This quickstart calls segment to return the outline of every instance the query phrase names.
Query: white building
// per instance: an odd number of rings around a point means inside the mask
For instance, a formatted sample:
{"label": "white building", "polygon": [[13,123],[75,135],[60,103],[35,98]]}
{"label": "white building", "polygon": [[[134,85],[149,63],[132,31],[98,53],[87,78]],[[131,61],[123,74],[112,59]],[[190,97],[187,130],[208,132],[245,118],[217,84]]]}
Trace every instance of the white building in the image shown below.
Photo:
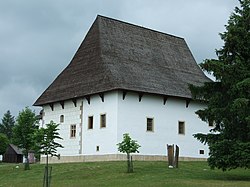
{"label": "white building", "polygon": [[97,17],[75,55],[70,63],[37,100],[34,105],[43,107],[43,125],[52,121],[60,124],[60,134],[63,139],[61,143],[65,148],[58,150],[61,159],[53,159],[54,162],[86,161],[97,160],[117,160],[125,158],[117,149],[117,143],[122,142],[123,134],[127,133],[141,145],[140,152],[134,156],[135,159],[150,160],[166,159],[166,144],[174,144],[180,146],[180,159],[204,159],[208,157],[208,148],[194,138],[193,134],[200,132],[205,133],[209,131],[210,127],[199,119],[195,113],[198,109],[205,108],[204,104],[192,100],[189,84],[200,85],[209,80],[198,67],[184,39],[102,16]]}

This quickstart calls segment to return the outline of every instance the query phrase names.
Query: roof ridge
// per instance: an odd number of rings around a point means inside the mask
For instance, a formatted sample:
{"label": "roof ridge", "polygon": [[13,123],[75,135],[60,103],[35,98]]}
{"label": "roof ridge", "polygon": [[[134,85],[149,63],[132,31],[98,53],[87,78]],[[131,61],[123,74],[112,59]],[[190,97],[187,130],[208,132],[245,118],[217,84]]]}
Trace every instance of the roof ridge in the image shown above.
{"label": "roof ridge", "polygon": [[50,103],[72,99],[105,92],[109,90],[122,89],[132,90],[163,95],[171,95],[186,98],[191,98],[191,94],[187,84],[199,85],[204,82],[208,81],[196,63],[188,46],[183,38],[122,21],[99,15],[97,16],[69,64],[56,78],[51,84],[36,101],[33,105],[40,106]]}
{"label": "roof ridge", "polygon": [[101,15],[98,14],[96,18],[96,19],[100,17],[101,18],[108,19],[114,21],[119,22],[123,24],[126,24],[131,26],[138,27],[142,29],[144,29],[154,32],[158,33],[172,37],[179,39],[185,40],[184,39],[183,37],[176,36],[171,34],[165,33],[161,31],[156,30],[146,27],[145,27],[131,23],[124,21],[109,17]]}

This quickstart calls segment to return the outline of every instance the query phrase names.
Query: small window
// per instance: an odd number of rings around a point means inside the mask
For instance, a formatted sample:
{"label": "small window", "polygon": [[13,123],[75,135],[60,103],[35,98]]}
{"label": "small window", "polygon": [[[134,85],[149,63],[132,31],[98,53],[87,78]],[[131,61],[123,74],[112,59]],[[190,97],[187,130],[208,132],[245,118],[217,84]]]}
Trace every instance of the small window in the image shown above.
{"label": "small window", "polygon": [[96,150],[98,153],[100,149],[99,146],[96,146]]}
{"label": "small window", "polygon": [[100,126],[101,128],[105,128],[106,126],[106,114],[101,114],[100,117]]}
{"label": "small window", "polygon": [[64,121],[64,115],[61,115],[60,118],[60,123],[63,123]]}
{"label": "small window", "polygon": [[154,126],[153,122],[153,118],[147,118],[147,131],[153,131],[153,124]]}
{"label": "small window", "polygon": [[181,121],[179,121],[178,124],[178,134],[185,134],[185,122]]}
{"label": "small window", "polygon": [[204,154],[204,150],[199,150],[200,155],[201,154]]}
{"label": "small window", "polygon": [[93,116],[89,116],[88,119],[88,129],[93,129]]}
{"label": "small window", "polygon": [[70,130],[70,136],[71,138],[75,138],[76,136],[76,125],[71,125]]}

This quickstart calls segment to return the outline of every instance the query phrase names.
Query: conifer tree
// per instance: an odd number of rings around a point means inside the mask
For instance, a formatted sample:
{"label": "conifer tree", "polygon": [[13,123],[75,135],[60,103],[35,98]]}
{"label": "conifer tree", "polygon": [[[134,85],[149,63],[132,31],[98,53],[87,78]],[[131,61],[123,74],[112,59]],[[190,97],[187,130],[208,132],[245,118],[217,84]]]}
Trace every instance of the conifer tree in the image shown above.
{"label": "conifer tree", "polygon": [[207,108],[196,112],[202,120],[214,124],[214,127],[209,134],[199,134],[193,135],[200,141],[208,144],[210,151],[208,161],[209,165],[213,168],[218,168],[224,171],[239,167],[250,168],[250,0],[240,0],[240,7],[236,7],[234,12],[232,13],[226,26],[226,31],[220,34],[221,38],[224,42],[224,44],[222,48],[216,51],[218,59],[207,59],[200,65],[203,70],[214,75],[216,81],[207,83],[201,87],[190,86],[194,98],[206,102]]}
{"label": "conifer tree", "polygon": [[6,135],[9,141],[11,141],[13,134],[13,128],[15,123],[14,116],[12,116],[10,111],[8,110],[4,115],[2,119],[2,122],[0,124],[0,133],[1,133]]}
{"label": "conifer tree", "polygon": [[5,134],[0,133],[0,155],[3,155],[5,153],[9,142],[8,143],[8,139]]}

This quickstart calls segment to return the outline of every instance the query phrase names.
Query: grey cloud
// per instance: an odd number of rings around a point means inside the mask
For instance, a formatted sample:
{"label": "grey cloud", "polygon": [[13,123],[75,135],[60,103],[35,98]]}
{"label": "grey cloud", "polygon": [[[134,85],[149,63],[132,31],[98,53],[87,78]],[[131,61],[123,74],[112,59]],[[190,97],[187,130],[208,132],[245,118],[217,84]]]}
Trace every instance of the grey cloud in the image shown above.
{"label": "grey cloud", "polygon": [[146,0],[107,0],[103,1],[97,0],[76,0],[72,1],[52,0],[35,1],[33,0],[9,0],[1,2],[0,11],[0,119],[7,110],[9,110],[16,115],[23,107],[32,105],[35,100],[62,70],[70,61],[80,44],[95,18],[97,14],[108,16],[156,30],[175,35],[185,38],[197,61],[200,62],[206,58],[215,58],[214,49],[218,48],[222,45],[218,33],[224,31],[224,25],[237,2],[233,0],[222,1],[214,0],[178,0],[174,1],[170,0],[158,0],[154,1]]}

